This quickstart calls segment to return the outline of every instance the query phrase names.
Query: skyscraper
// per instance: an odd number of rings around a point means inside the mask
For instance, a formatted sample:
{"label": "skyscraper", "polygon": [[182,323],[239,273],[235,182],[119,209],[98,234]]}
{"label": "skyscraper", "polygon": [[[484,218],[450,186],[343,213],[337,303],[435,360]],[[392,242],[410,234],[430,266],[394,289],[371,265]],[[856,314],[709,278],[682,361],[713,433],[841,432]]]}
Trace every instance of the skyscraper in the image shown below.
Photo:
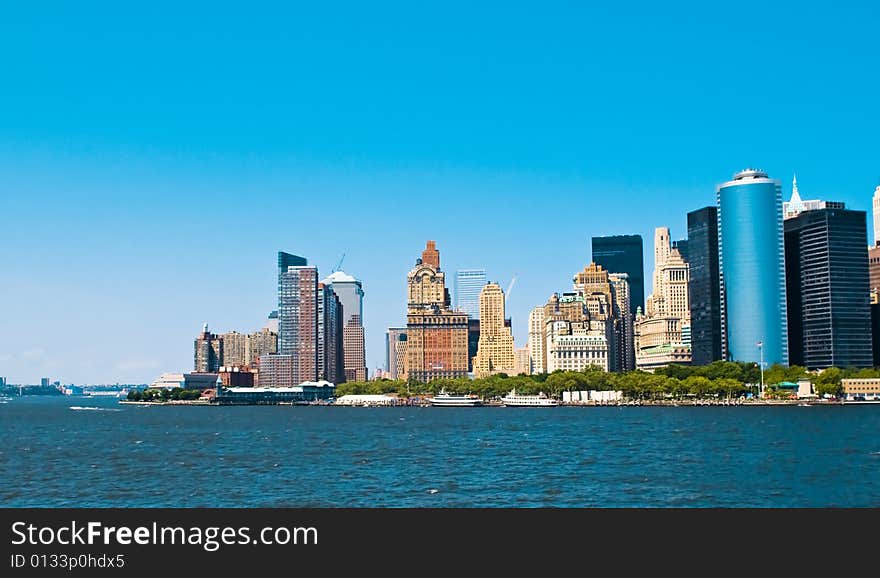
{"label": "skyscraper", "polygon": [[872,201],[873,215],[873,231],[874,235],[873,244],[876,246],[880,246],[880,186],[877,186],[874,192]]}
{"label": "skyscraper", "polygon": [[365,350],[364,345],[365,339],[364,328],[358,315],[353,315],[343,329],[344,373],[346,381],[366,381],[368,377],[367,370],[365,363]]}
{"label": "skyscraper", "polygon": [[762,358],[765,364],[788,364],[788,339],[781,187],[779,181],[770,179],[763,171],[747,169],[736,174],[732,180],[717,186],[717,201],[719,216],[719,267],[721,272],[722,330],[726,338],[724,345],[725,358],[735,361],[756,362]]}
{"label": "skyscraper", "polygon": [[614,365],[618,371],[630,371],[635,369],[635,361],[633,316],[630,311],[630,291],[627,273],[609,273],[608,277],[611,284],[614,304],[614,315],[619,321],[618,325],[619,329],[616,333],[615,355],[616,359]]}
{"label": "skyscraper", "polygon": [[616,236],[592,237],[592,261],[612,273],[627,273],[630,287],[630,311],[634,318],[637,308],[644,308],[644,270],[642,237],[638,235],[616,235]]}
{"label": "skyscraper", "polygon": [[461,269],[456,271],[454,287],[455,301],[455,309],[460,312],[463,312],[473,319],[480,319],[480,294],[482,289],[486,284],[486,271],[483,269]]}
{"label": "skyscraper", "polygon": [[496,283],[487,283],[480,292],[480,331],[478,351],[473,363],[473,369],[476,377],[481,378],[498,373],[515,374],[514,343],[510,328],[505,327],[505,296],[500,286]]}
{"label": "skyscraper", "polygon": [[722,359],[720,276],[718,258],[718,213],[716,207],[710,206],[688,213],[687,217],[688,227],[688,247],[690,271],[689,294],[692,346],[692,364],[703,365]]}
{"label": "skyscraper", "polygon": [[530,312],[528,321],[529,325],[528,338],[528,342],[531,374],[540,374],[546,371],[544,310],[544,306],[537,306]]}
{"label": "skyscraper", "polygon": [[293,374],[293,382],[297,384],[318,379],[318,272],[315,266],[289,266],[280,275],[279,308],[279,341],[278,354],[283,355],[290,355]]}
{"label": "skyscraper", "polygon": [[204,323],[202,331],[194,341],[194,372],[217,372],[223,363],[223,340],[215,334],[208,332],[208,323]]}
{"label": "skyscraper", "polygon": [[406,339],[406,327],[401,328],[389,328],[386,334],[386,361],[385,370],[390,374],[390,378],[394,380],[400,379],[398,368],[399,361],[402,365],[402,360],[398,360],[397,351],[397,342]]}
{"label": "skyscraper", "polygon": [[449,293],[445,286],[445,274],[440,267],[440,257],[434,241],[428,241],[426,248],[407,277],[408,286],[406,368],[407,377],[423,383],[442,377],[454,378],[467,376],[468,371],[468,318],[466,314],[454,312],[450,308]]}
{"label": "skyscraper", "polygon": [[844,203],[831,201],[817,200],[803,200],[801,199],[795,174],[792,184],[792,195],[789,201],[783,203],[783,220],[793,218],[805,211],[808,211],[827,208],[837,208],[841,209],[845,208]]}
{"label": "skyscraper", "polygon": [[318,283],[317,316],[317,355],[318,379],[328,381],[335,384],[345,382],[345,375],[343,363],[343,345],[342,322],[344,311],[343,307],[338,296],[330,285],[323,283]]}
{"label": "skyscraper", "polygon": [[790,363],[820,370],[829,367],[873,367],[869,293],[866,215],[864,211],[824,208],[802,212],[795,217],[785,220],[785,255],[787,278],[789,345]]}
{"label": "skyscraper", "polygon": [[647,300],[646,309],[643,315],[637,315],[634,325],[636,368],[649,371],[674,363],[687,364],[691,362],[690,343],[685,343],[685,336],[690,333],[688,292],[689,276],[689,265],[682,257],[677,247],[672,248],[668,227],[658,227],[655,232],[655,266],[653,274],[653,289]]}
{"label": "skyscraper", "polygon": [[341,303],[344,318],[342,327],[343,341],[342,347],[344,362],[344,372],[346,380],[357,381],[363,381],[367,379],[363,317],[363,301],[364,293],[361,281],[342,271],[336,271],[326,278],[323,282],[331,287],[338,296]]}

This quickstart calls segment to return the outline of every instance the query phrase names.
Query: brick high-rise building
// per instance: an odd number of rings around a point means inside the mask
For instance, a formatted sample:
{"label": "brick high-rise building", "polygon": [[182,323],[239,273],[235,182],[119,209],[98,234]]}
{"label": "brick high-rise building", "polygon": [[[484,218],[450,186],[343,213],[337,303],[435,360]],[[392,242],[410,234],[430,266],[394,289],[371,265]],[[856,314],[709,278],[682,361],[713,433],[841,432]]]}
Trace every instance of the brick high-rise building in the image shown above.
{"label": "brick high-rise building", "polygon": [[468,372],[468,316],[451,310],[449,293],[445,285],[445,275],[440,266],[440,257],[434,241],[428,241],[422,256],[408,275],[407,346],[407,378],[422,382],[427,382],[437,378],[450,378],[465,377]]}
{"label": "brick high-rise building", "polygon": [[279,344],[278,351],[280,355],[290,355],[293,374],[293,381],[297,384],[307,381],[315,381],[318,377],[318,272],[315,266],[307,266],[291,265],[279,275],[280,288],[279,295]]}

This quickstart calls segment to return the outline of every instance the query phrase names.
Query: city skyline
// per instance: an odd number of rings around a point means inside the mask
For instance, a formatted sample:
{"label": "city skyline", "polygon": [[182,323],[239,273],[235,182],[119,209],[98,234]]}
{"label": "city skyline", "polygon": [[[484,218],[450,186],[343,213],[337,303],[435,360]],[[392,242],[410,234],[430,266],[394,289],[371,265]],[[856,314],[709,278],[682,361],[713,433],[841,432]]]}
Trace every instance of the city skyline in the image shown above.
{"label": "city skyline", "polygon": [[[36,383],[44,376],[67,383],[148,383],[164,372],[191,368],[193,341],[205,321],[214,333],[259,331],[276,305],[276,251],[304,255],[324,279],[345,254],[345,271],[363,282],[367,369],[384,366],[386,330],[406,324],[406,279],[415,250],[431,238],[443,249],[444,271],[483,265],[504,288],[515,274],[518,280],[506,303],[517,348],[526,343],[528,313],[589,263],[591,237],[635,234],[647,242],[661,225],[684,237],[688,213],[715,204],[715,188],[749,165],[782,181],[782,199],[789,199],[795,173],[802,198],[834,200],[871,215],[872,196],[880,181],[875,98],[880,89],[872,57],[880,13],[868,2],[833,12],[809,11],[795,4],[761,7],[761,26],[745,27],[740,16],[700,5],[586,8],[569,6],[538,13],[478,6],[463,20],[455,8],[433,15],[431,27],[404,25],[419,14],[350,6],[330,16],[323,7],[287,8],[251,29],[231,16],[181,7],[171,22],[158,11],[116,26],[90,7],[63,8],[46,15],[24,4],[12,6],[0,27],[0,44],[12,55],[7,79],[17,89],[0,95],[0,214],[4,215],[0,240],[6,273],[0,287],[0,373],[11,383]],[[644,247],[645,296],[652,291],[653,252]],[[734,129],[745,122],[761,127],[762,138]],[[461,39],[458,48],[449,47],[448,28]]]}

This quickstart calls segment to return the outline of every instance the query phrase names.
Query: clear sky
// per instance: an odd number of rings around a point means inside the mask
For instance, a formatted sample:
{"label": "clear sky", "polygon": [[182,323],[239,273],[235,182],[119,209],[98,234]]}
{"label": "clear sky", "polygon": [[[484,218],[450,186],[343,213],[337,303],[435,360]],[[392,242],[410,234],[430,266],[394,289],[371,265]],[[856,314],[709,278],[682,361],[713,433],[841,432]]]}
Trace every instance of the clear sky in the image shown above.
{"label": "clear sky", "polygon": [[148,3],[8,3],[0,20],[0,373],[14,383],[34,383],[43,375],[69,383],[151,382],[160,372],[191,370],[194,338],[206,320],[214,332],[258,330],[276,304],[276,251],[305,255],[325,276],[345,252],[344,270],[364,281],[368,365],[371,370],[384,364],[384,330],[405,321],[405,278],[428,238],[438,241],[443,269],[482,267],[504,287],[518,275],[508,303],[517,345],[525,344],[527,313],[555,291],[569,290],[572,275],[589,262],[591,235],[639,233],[644,237],[648,280],[654,227],[670,226],[673,238],[686,236],[686,212],[714,203],[715,187],[743,168],[756,165],[782,181],[786,197],[795,172],[803,198],[843,200],[852,209],[867,210],[880,176],[880,76],[878,72],[880,9],[877,2],[518,2]]}

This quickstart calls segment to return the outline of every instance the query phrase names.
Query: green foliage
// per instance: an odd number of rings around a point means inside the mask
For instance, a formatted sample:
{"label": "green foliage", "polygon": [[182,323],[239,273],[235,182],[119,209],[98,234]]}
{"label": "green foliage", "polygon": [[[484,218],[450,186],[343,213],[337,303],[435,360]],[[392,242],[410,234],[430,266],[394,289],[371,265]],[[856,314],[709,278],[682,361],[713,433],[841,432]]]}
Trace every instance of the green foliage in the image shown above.
{"label": "green foliage", "polygon": [[[479,379],[457,378],[438,379],[426,384],[410,380],[382,380],[366,382],[347,382],[337,386],[335,395],[395,393],[402,396],[423,395],[435,395],[442,390],[457,394],[475,394],[486,400],[503,396],[513,389],[524,394],[542,393],[559,398],[565,391],[604,390],[620,390],[628,397],[638,399],[738,397],[750,392],[757,395],[757,385],[760,381],[760,369],[756,363],[717,361],[705,366],[671,365],[651,373],[636,371],[621,373],[607,373],[595,367],[579,371],[556,371],[550,374],[508,376],[499,374]],[[764,381],[768,386],[784,381],[796,382],[803,377],[815,383],[817,394],[841,395],[841,379],[851,377],[880,377],[880,369],[851,369],[829,368],[816,375],[799,366],[788,367],[774,365],[764,370]]]}
{"label": "green foliage", "polygon": [[147,389],[143,391],[130,390],[126,398],[131,401],[162,402],[184,400],[198,400],[201,396],[202,392],[199,390],[177,388],[175,389]]}

